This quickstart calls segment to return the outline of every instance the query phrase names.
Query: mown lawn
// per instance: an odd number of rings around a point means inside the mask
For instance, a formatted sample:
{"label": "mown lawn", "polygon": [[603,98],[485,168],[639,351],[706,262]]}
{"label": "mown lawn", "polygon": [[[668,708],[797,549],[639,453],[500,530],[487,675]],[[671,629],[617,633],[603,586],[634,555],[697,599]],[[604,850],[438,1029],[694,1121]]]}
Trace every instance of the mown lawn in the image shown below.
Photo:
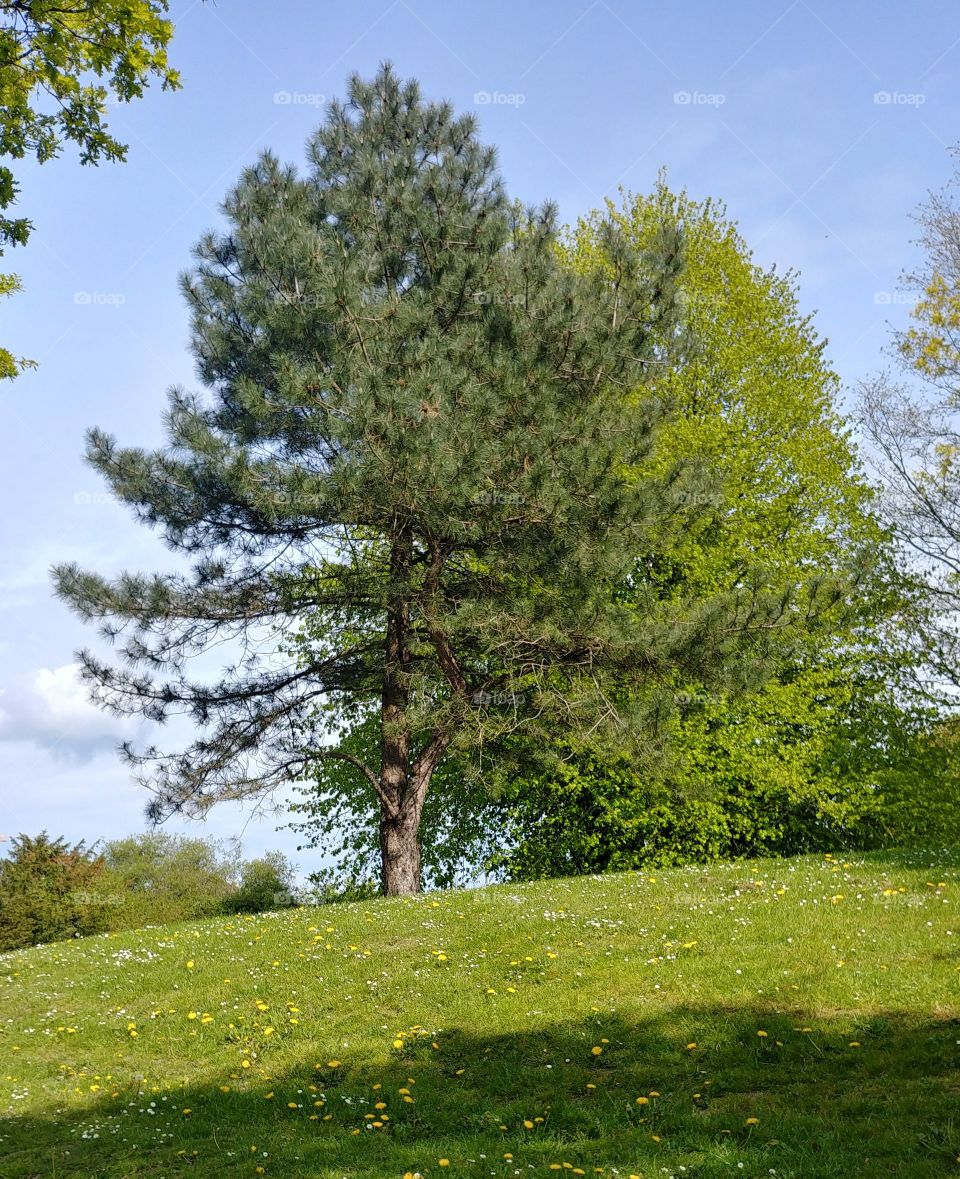
{"label": "mown lawn", "polygon": [[632,1176],[924,1177],[960,1173],[960,854],[932,852],[746,863],[440,894],[410,901],[377,901],[103,936],[0,956],[0,1175],[3,1179],[210,1176],[341,1177],[589,1175]]}

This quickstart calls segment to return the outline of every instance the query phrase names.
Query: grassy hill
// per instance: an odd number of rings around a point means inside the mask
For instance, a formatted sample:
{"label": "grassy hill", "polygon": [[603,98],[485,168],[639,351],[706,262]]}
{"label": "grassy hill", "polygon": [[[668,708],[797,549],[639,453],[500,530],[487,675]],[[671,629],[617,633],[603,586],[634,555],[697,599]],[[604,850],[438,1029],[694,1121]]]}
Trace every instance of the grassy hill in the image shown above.
{"label": "grassy hill", "polygon": [[835,859],[816,857],[591,878],[320,908],[97,937],[0,956],[0,1177],[182,1177],[527,1176],[764,1177],[937,1176],[960,1172],[960,856],[944,852]]}

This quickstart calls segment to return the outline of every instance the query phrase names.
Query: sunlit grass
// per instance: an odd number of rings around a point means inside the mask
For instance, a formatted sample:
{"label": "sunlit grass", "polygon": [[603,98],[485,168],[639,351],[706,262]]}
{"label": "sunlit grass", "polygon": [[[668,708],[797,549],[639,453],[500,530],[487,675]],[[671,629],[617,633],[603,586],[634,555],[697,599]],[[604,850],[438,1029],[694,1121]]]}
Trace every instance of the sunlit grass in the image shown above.
{"label": "sunlit grass", "polygon": [[109,935],[0,956],[0,1177],[344,1176],[602,1174],[624,1176],[936,1176],[960,1172],[960,917],[957,910],[960,858],[951,852],[760,862],[572,880],[312,909]]}

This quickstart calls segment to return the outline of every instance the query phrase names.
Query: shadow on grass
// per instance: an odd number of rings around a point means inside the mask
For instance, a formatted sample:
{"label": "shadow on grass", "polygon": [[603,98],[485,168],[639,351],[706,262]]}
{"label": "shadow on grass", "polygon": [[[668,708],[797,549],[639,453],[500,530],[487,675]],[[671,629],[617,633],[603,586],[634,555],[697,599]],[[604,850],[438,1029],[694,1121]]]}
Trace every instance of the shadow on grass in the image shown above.
{"label": "shadow on grass", "polygon": [[213,1176],[397,1177],[407,1174],[498,1176],[562,1173],[702,1179],[724,1176],[830,1177],[935,1176],[959,1172],[960,1021],[911,1019],[894,1012],[856,1024],[849,1016],[826,1023],[816,1016],[690,1005],[629,1022],[610,1014],[481,1039],[450,1029],[417,1035],[382,1059],[345,1057],[337,1067],[307,1056],[294,1068],[261,1076],[257,1068],[184,1087],[162,1072],[113,1096],[90,1092],[84,1109],[7,1119],[0,1129],[0,1175],[2,1179]]}

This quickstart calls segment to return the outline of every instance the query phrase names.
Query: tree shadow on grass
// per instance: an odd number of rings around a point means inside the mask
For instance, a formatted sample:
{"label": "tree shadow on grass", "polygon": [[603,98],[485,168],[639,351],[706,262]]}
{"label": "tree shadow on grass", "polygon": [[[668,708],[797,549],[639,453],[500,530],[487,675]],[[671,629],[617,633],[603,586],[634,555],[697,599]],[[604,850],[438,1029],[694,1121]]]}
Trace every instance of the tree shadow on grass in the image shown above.
{"label": "tree shadow on grass", "polygon": [[280,1073],[225,1075],[202,1085],[178,1085],[158,1061],[156,1076],[113,1097],[101,1090],[83,1108],[8,1119],[0,1128],[0,1175],[5,1179],[120,1179],[192,1176],[356,1177],[548,1175],[552,1173],[710,1179],[721,1176],[770,1176],[801,1179],[895,1176],[922,1179],[960,1172],[960,1022],[886,1014],[858,1022],[850,1015],[827,1022],[813,1015],[690,1005],[656,1011],[636,1022],[600,1012],[589,1018],[480,1039],[453,1029],[409,1035],[402,1049],[380,1058],[345,1059],[334,1067],[311,1056]]}

